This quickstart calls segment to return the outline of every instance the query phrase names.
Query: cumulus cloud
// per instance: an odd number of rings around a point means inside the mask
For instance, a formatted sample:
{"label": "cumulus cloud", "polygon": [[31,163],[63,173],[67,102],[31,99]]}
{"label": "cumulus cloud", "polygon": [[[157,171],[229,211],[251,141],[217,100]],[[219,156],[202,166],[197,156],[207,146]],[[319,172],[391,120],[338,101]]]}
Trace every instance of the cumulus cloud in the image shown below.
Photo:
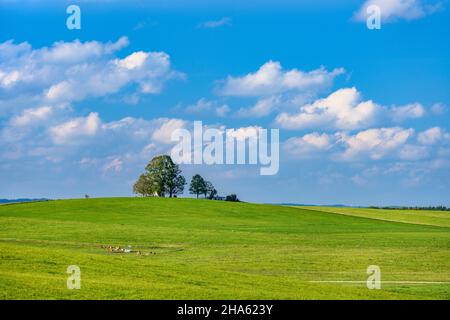
{"label": "cumulus cloud", "polygon": [[421,104],[417,103],[412,103],[414,104],[409,104],[402,106],[397,107],[393,107],[391,111],[392,113],[392,117],[394,121],[399,122],[409,119],[415,119],[423,117],[426,114],[425,109]]}
{"label": "cumulus cloud", "polygon": [[299,158],[309,158],[316,155],[326,156],[333,160],[353,162],[359,162],[369,160],[377,161],[384,160],[395,160],[416,161],[433,158],[447,157],[450,153],[450,135],[446,130],[439,127],[434,127],[416,134],[414,129],[410,128],[392,127],[386,128],[373,128],[352,133],[345,131],[339,131],[332,134],[313,132],[297,137],[291,137],[283,143],[283,148],[288,154],[293,155]]}
{"label": "cumulus cloud", "polygon": [[76,40],[69,42],[59,41],[48,47],[34,49],[27,42],[16,44],[11,40],[0,44],[0,96],[4,105],[9,100],[21,96],[32,97],[42,103],[69,103],[91,97],[101,97],[117,93],[126,88],[134,87],[134,91],[139,94],[155,94],[161,91],[168,80],[176,78],[183,78],[183,74],[172,70],[169,56],[163,52],[150,52],[138,51],[120,59],[116,53],[129,44],[127,37],[123,37],[114,42],[82,41]]}
{"label": "cumulus cloud", "polygon": [[170,135],[173,129],[189,124],[185,121],[180,119],[161,118],[148,120],[140,118],[128,117],[109,122],[103,121],[97,113],[92,112],[85,116],[69,116],[69,109],[55,117],[50,117],[39,122],[39,127],[31,124],[36,121],[36,117],[40,119],[47,109],[43,107],[35,110],[27,110],[7,123],[6,127],[0,128],[0,159],[7,161],[11,164],[11,160],[35,161],[34,163],[45,163],[49,161],[53,163],[76,163],[82,168],[89,168],[105,174],[123,172],[122,168],[134,169],[141,166],[153,156],[157,154],[170,152]]}
{"label": "cumulus cloud", "polygon": [[13,70],[9,72],[6,72],[0,71],[0,82],[3,88],[8,88],[13,86],[19,79],[21,75],[17,70]]}
{"label": "cumulus cloud", "polygon": [[445,140],[449,141],[450,139],[450,133],[447,133],[446,130],[439,127],[433,127],[418,134],[418,142],[424,145],[433,145],[443,140]]}
{"label": "cumulus cloud", "polygon": [[293,155],[307,157],[313,154],[321,152],[326,151],[332,148],[336,140],[335,136],[322,133],[313,132],[300,137],[294,137],[290,138],[285,142],[283,144],[283,149],[288,153]]}
{"label": "cumulus cloud", "polygon": [[18,56],[23,54],[24,53],[31,51],[31,45],[27,42],[23,42],[18,44],[14,44],[13,40],[9,40],[2,43],[0,43],[0,56],[1,60],[6,60],[13,59]]}
{"label": "cumulus cloud", "polygon": [[159,142],[164,144],[168,144],[172,143],[171,139],[172,133],[176,130],[184,128],[187,124],[186,121],[178,119],[170,119],[165,122],[158,128],[153,132],[152,138],[154,141]]}
{"label": "cumulus cloud", "polygon": [[131,54],[125,58],[116,62],[119,66],[126,69],[131,70],[138,68],[141,68],[145,63],[149,56],[149,53],[144,52],[142,51],[138,51],[140,52],[135,52]]}
{"label": "cumulus cloud", "polygon": [[354,15],[355,20],[366,21],[368,16],[367,12],[367,8],[371,6],[376,6],[380,8],[382,20],[384,22],[393,22],[401,19],[408,20],[413,20],[418,19],[435,12],[442,8],[442,1],[410,0],[367,0],[362,6]]}
{"label": "cumulus cloud", "polygon": [[[105,57],[111,56],[111,54],[127,45],[128,41],[127,38],[120,38],[117,42],[113,43],[109,42],[103,43],[95,41],[81,42],[77,40],[70,42],[59,41],[54,43],[51,47],[44,47],[37,49],[33,49],[31,45],[27,42],[15,44],[12,39],[0,44],[0,57],[2,57],[0,65],[0,75],[2,75],[2,83],[5,76],[11,77],[13,73],[18,75],[14,82],[14,86],[22,85],[20,86],[30,85],[25,89],[29,90],[36,87],[39,90],[55,81],[55,79],[65,75],[64,70],[70,66],[100,60]],[[11,81],[7,81],[8,87],[13,87]]]}
{"label": "cumulus cloud", "polygon": [[87,137],[94,136],[100,128],[101,122],[98,114],[92,112],[86,117],[78,117],[69,121],[63,123],[50,128],[50,133],[53,140],[56,144],[71,144],[69,143],[79,142],[81,138]]}
{"label": "cumulus cloud", "polygon": [[36,59],[46,63],[54,63],[71,64],[83,62],[87,60],[96,60],[120,50],[129,45],[128,37],[121,37],[115,42],[109,42],[103,43],[96,41],[90,41],[82,42],[77,39],[71,42],[58,41],[54,43],[52,47],[45,47],[35,50],[32,52]]}
{"label": "cumulus cloud", "polygon": [[397,127],[392,128],[381,128],[364,130],[354,135],[349,135],[344,133],[340,134],[340,142],[345,145],[345,151],[340,155],[343,160],[352,160],[356,158],[369,157],[370,159],[377,160],[386,156],[390,156],[406,144],[406,143],[414,134],[414,129],[405,129]]}
{"label": "cumulus cloud", "polygon": [[331,129],[348,130],[363,128],[367,127],[375,123],[376,118],[382,110],[382,107],[370,100],[366,101],[361,101],[360,93],[354,88],[344,88],[336,91],[325,98],[316,100],[312,103],[301,106],[299,112],[294,114],[284,113],[279,114],[275,120],[277,124],[286,129],[302,129],[322,127]]}
{"label": "cumulus cloud", "polygon": [[109,144],[114,144],[115,140],[118,144],[123,144],[124,150],[127,148],[126,144],[128,143],[128,149],[139,146],[139,150],[146,150],[144,151],[163,149],[167,147],[167,145],[171,143],[170,139],[172,131],[187,126],[188,122],[184,120],[175,118],[161,118],[148,120],[140,118],[127,117],[120,120],[103,123],[101,130],[103,140],[107,140]]}
{"label": "cumulus cloud", "polygon": [[419,103],[413,103],[405,105],[389,107],[383,106],[371,100],[362,100],[360,92],[354,87],[339,89],[325,98],[318,99],[308,104],[301,105],[298,112],[292,113],[282,112],[276,117],[275,122],[283,128],[291,130],[318,128],[324,128],[330,130],[352,130],[368,128],[377,124],[384,120],[390,122],[398,123],[410,119],[417,119],[423,117],[426,113],[425,108]]}
{"label": "cumulus cloud", "polygon": [[49,88],[46,94],[46,98],[50,101],[78,101],[83,100],[88,97],[100,97],[116,93],[126,86],[136,84],[139,88],[138,92],[145,94],[155,94],[161,91],[165,82],[169,79],[180,75],[170,71],[170,60],[167,54],[160,52],[147,53],[142,51],[133,53],[122,59],[115,59],[96,64],[73,67],[66,72],[75,75],[57,83]]}
{"label": "cumulus cloud", "polygon": [[285,92],[294,91],[316,90],[330,85],[335,77],[344,73],[344,69],[340,68],[329,71],[322,67],[318,69],[309,72],[305,72],[297,69],[284,70],[279,62],[273,61],[269,61],[263,65],[254,73],[250,73],[241,77],[234,77],[230,76],[217,88],[217,92],[222,95],[229,96],[263,96],[276,94]]}
{"label": "cumulus cloud", "polygon": [[325,134],[311,133],[313,134],[308,134],[303,136],[302,138],[302,142],[303,142],[318,149],[326,149],[330,147],[330,140],[331,140],[329,135]]}
{"label": "cumulus cloud", "polygon": [[245,140],[252,137],[258,137],[259,132],[262,128],[258,126],[250,126],[248,127],[244,127],[231,129],[227,132],[227,136],[235,139],[241,141]]}
{"label": "cumulus cloud", "polygon": [[10,122],[13,126],[23,126],[32,125],[38,122],[47,120],[52,113],[54,109],[50,106],[41,106],[43,107],[34,108],[30,108],[25,110],[19,115],[12,118]]}
{"label": "cumulus cloud", "polygon": [[51,46],[34,49],[27,42],[15,44],[12,40],[0,43],[0,114],[5,118],[10,114],[9,118],[0,129],[0,159],[20,159],[58,162],[79,157],[86,159],[98,159],[94,162],[108,172],[119,172],[119,162],[111,158],[116,154],[129,154],[136,155],[136,159],[149,156],[149,148],[143,148],[157,142],[152,139],[154,131],[161,129],[155,136],[159,143],[151,152],[163,152],[165,147],[160,141],[164,139],[161,128],[168,119],[145,120],[136,118],[124,118],[120,120],[108,122],[102,121],[98,113],[92,112],[85,116],[74,116],[73,102],[93,97],[104,97],[115,94],[124,94],[139,99],[139,95],[159,93],[169,79],[183,77],[172,69],[169,56],[163,52],[153,52],[137,51],[122,57],[118,57],[118,52],[128,44],[128,39],[124,37],[114,42],[86,41],[56,42]]}

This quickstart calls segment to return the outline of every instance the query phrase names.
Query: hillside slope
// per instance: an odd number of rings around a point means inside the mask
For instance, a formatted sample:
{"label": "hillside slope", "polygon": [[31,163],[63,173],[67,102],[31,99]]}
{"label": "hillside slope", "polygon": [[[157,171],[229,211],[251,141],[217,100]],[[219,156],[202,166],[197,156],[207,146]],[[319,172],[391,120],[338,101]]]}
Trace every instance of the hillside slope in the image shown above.
{"label": "hillside slope", "polygon": [[328,212],[333,213],[382,220],[415,224],[428,225],[435,226],[450,227],[450,211],[418,210],[394,209],[380,209],[364,208],[342,207],[311,206],[310,206],[300,207],[306,209],[324,212]]}
{"label": "hillside slope", "polygon": [[[385,221],[290,207],[189,199],[123,198],[65,200],[0,206],[0,297],[11,299],[25,298],[64,299],[197,299],[411,299],[450,299],[450,228]],[[367,265],[379,265],[382,271],[382,290],[368,290],[365,285]],[[81,290],[66,289],[66,267],[77,264],[81,269]],[[108,246],[126,248],[130,246],[141,254],[112,252]]]}

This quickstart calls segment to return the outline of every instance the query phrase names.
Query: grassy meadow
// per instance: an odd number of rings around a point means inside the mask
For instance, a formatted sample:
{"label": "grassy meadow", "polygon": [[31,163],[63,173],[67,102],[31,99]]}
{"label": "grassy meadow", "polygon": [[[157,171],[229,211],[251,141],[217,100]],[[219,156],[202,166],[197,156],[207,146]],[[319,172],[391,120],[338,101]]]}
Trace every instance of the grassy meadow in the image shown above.
{"label": "grassy meadow", "polygon": [[[102,199],[78,199],[6,205],[0,205],[0,299],[450,299],[450,212],[388,210],[320,207],[291,207],[190,199],[140,198],[106,198]],[[369,290],[366,286],[366,270],[369,265],[377,265],[381,268],[382,290]],[[68,290],[66,284],[68,265],[78,265],[81,269],[81,290]],[[125,248],[130,245],[135,252],[127,253],[110,252],[109,246]]]}

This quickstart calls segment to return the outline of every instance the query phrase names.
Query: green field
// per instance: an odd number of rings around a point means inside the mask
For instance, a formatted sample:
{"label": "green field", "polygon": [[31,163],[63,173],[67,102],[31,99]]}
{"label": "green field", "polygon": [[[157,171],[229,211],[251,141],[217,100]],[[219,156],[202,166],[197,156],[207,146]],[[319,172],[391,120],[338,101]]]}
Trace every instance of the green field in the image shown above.
{"label": "green field", "polygon": [[[407,211],[310,207],[290,207],[189,199],[133,198],[64,200],[0,206],[0,299],[269,299],[450,299],[450,214],[446,212]],[[382,275],[382,290],[369,290],[366,286],[366,270],[369,265],[379,265]],[[69,290],[66,286],[66,270],[69,265],[78,265],[81,269],[81,290]],[[104,246],[125,247],[129,245],[142,254],[109,252]]]}

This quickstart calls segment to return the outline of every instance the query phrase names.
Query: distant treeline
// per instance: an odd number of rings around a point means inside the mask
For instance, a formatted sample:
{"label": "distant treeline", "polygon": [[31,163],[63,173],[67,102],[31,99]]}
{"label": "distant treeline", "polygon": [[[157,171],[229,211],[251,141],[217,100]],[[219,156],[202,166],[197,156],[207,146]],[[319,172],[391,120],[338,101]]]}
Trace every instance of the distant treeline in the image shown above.
{"label": "distant treeline", "polygon": [[20,199],[0,199],[0,204],[14,203],[31,202],[44,201],[48,201],[50,200],[45,198],[35,199],[22,198]]}
{"label": "distant treeline", "polygon": [[369,208],[374,209],[378,209],[397,210],[424,210],[443,211],[450,211],[450,208],[449,208],[445,206],[439,206],[419,207],[404,207],[400,206],[398,207],[394,206],[386,207],[370,206]]}

